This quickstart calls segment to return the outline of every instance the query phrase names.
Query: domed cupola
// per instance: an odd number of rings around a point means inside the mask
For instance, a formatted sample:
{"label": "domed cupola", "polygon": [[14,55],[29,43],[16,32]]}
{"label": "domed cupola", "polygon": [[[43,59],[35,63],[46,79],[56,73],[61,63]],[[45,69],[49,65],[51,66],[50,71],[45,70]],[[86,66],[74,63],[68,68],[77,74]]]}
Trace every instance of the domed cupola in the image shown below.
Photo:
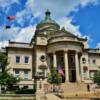
{"label": "domed cupola", "polygon": [[51,15],[51,13],[48,9],[45,13],[45,16],[44,20],[43,20],[38,24],[37,25],[36,29],[37,31],[48,30],[49,31],[56,30],[60,29],[60,26],[53,20],[52,19],[50,15]]}

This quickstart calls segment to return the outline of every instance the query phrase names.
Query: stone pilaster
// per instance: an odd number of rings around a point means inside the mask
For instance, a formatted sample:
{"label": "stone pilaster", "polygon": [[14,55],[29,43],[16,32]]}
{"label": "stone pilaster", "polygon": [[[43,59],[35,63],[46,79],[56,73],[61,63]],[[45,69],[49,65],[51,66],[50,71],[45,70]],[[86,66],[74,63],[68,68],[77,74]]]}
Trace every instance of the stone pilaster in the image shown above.
{"label": "stone pilaster", "polygon": [[84,81],[83,70],[83,66],[81,66],[81,80]]}
{"label": "stone pilaster", "polygon": [[80,81],[80,77],[79,68],[79,64],[78,53],[76,51],[75,57],[75,61],[76,73],[76,77],[77,81]]}
{"label": "stone pilaster", "polygon": [[65,82],[69,82],[69,76],[68,63],[68,55],[67,51],[64,52],[64,56],[65,68]]}

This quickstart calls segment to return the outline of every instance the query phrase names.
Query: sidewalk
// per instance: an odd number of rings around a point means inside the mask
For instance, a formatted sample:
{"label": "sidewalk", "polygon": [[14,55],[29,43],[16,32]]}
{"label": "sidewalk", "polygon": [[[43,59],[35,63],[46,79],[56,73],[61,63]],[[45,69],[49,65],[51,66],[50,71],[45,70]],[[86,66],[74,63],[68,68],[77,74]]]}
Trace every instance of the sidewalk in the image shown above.
{"label": "sidewalk", "polygon": [[46,100],[63,100],[61,99],[60,98],[53,94],[46,94]]}

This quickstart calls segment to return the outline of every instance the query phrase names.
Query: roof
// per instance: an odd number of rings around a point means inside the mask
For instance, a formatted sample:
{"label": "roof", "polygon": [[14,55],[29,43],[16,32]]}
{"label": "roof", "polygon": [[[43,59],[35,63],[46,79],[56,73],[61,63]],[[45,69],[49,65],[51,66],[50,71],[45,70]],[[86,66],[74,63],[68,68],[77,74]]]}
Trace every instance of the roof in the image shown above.
{"label": "roof", "polygon": [[98,48],[93,49],[95,48],[89,48],[87,49],[83,49],[86,51],[90,54],[100,54],[100,49]]}
{"label": "roof", "polygon": [[6,48],[13,48],[11,47],[15,48],[13,47],[18,48],[31,48],[33,47],[29,44],[31,43],[27,43],[19,42],[9,41],[9,46]]}

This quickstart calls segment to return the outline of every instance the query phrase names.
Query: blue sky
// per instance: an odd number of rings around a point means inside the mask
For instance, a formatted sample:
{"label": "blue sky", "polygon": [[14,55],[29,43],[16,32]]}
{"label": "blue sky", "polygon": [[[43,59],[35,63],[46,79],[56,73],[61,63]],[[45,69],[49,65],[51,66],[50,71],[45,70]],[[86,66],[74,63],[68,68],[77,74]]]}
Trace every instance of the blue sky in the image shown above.
{"label": "blue sky", "polygon": [[[35,28],[37,23],[39,23],[44,17],[44,12],[48,9],[50,10],[52,14],[52,18],[62,27],[64,26],[68,31],[72,32],[72,33],[81,37],[87,37],[88,39],[89,47],[92,48],[100,48],[100,38],[99,40],[100,34],[99,30],[100,24],[100,0],[0,0],[0,48],[5,46],[8,45],[8,40],[23,42],[30,42],[31,39],[34,34]],[[7,16],[15,16],[15,20],[11,21],[9,21],[7,20]],[[9,25],[12,27],[9,29],[5,29],[6,24],[7,25]]]}

